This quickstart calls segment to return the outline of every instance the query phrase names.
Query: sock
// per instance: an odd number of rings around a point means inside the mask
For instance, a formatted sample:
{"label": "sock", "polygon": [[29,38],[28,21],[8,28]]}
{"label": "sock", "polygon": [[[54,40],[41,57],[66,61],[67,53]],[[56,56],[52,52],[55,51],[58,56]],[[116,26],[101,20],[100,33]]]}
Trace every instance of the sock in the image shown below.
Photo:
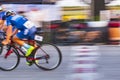
{"label": "sock", "polygon": [[30,47],[30,45],[29,45],[25,43],[24,42],[23,47],[25,47],[27,49],[31,48]]}

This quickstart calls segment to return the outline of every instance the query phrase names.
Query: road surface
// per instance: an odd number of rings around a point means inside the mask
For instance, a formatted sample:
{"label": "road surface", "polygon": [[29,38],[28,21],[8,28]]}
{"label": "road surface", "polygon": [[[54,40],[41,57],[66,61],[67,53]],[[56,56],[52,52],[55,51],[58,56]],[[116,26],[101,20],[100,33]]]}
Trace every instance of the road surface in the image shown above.
{"label": "road surface", "polygon": [[[45,71],[38,68],[34,65],[32,66],[28,66],[27,67],[26,62],[24,58],[22,58],[20,63],[18,67],[12,71],[0,71],[0,79],[3,80],[69,80],[69,78],[67,77],[71,76],[69,75],[74,73],[70,73],[72,72],[68,70],[72,69],[68,66],[72,66],[71,61],[71,59],[74,58],[70,55],[74,53],[73,52],[71,48],[73,48],[76,46],[59,46],[60,50],[62,51],[63,59],[61,64],[57,69],[50,71]],[[97,65],[97,69],[96,73],[98,73],[98,80],[120,80],[120,46],[99,46],[99,51],[98,51],[100,54],[98,61],[96,64]]]}

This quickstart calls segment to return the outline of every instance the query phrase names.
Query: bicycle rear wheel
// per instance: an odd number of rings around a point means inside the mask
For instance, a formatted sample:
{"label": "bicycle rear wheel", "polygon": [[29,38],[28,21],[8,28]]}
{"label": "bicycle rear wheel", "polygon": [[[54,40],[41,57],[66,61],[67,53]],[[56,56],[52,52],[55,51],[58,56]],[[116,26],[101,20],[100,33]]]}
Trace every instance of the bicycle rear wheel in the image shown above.
{"label": "bicycle rear wheel", "polygon": [[52,44],[48,43],[45,43],[41,45],[40,48],[39,47],[34,55],[34,58],[38,60],[35,60],[35,62],[36,66],[44,70],[52,70],[57,68],[60,64],[62,60],[62,56],[61,52],[58,47]]}
{"label": "bicycle rear wheel", "polygon": [[[0,69],[4,71],[10,71],[16,68],[18,65],[20,61],[20,58],[15,48],[13,47],[7,46],[3,46],[3,50],[0,56]],[[6,53],[8,56],[6,58]],[[9,53],[10,54],[8,54],[8,53]]]}

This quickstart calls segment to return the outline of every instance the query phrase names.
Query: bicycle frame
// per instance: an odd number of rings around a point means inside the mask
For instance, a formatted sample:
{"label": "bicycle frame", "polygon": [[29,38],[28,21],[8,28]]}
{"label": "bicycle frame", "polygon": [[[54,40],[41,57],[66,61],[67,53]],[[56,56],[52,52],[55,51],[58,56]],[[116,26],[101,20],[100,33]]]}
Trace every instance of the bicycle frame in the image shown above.
{"label": "bicycle frame", "polygon": [[[16,46],[15,43],[12,40],[11,43],[9,44],[10,46],[15,47],[18,52],[20,57],[27,58],[28,60],[33,60],[34,61],[35,60],[43,59],[43,58],[46,59],[46,58],[49,58],[49,55],[47,55],[47,53],[43,49],[41,49],[46,54],[46,56],[38,57],[39,58],[27,57],[25,56],[25,53],[21,50],[20,46]],[[9,55],[12,54],[13,50],[11,49],[11,50],[7,51],[7,53],[5,54],[5,58],[7,58]],[[37,48],[35,48],[35,50],[31,54],[35,54],[36,50],[41,47],[40,46],[37,46]],[[27,41],[29,43],[29,42],[32,42],[35,43],[35,41],[34,40],[23,40],[23,41]],[[20,53],[22,53],[20,54]],[[22,55],[21,55],[22,54]]]}
{"label": "bicycle frame", "polygon": [[[9,45],[13,47],[15,47],[19,54],[20,56],[20,52],[25,58],[25,53],[19,48],[21,47],[16,46],[14,42],[13,43],[12,39]],[[8,48],[9,51],[5,54],[5,58],[7,58],[11,53],[12,55],[13,50],[11,49],[9,50]]]}

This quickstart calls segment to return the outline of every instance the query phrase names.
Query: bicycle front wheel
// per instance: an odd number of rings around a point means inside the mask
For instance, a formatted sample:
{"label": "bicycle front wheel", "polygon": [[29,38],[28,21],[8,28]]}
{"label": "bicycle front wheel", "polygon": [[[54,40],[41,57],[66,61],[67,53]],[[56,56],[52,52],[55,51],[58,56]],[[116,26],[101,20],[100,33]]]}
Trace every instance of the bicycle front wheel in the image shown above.
{"label": "bicycle front wheel", "polygon": [[3,50],[0,56],[0,69],[4,71],[10,71],[16,68],[18,65],[20,61],[20,58],[15,48],[13,47],[7,46],[3,46]]}
{"label": "bicycle front wheel", "polygon": [[36,62],[35,63],[37,66],[38,67],[44,70],[52,70],[57,68],[60,64],[62,59],[62,55],[60,49],[56,46],[52,44],[48,43],[43,43],[45,44],[41,44],[43,45],[39,47],[41,48],[38,48],[34,56],[35,59],[38,59],[34,61]]}

